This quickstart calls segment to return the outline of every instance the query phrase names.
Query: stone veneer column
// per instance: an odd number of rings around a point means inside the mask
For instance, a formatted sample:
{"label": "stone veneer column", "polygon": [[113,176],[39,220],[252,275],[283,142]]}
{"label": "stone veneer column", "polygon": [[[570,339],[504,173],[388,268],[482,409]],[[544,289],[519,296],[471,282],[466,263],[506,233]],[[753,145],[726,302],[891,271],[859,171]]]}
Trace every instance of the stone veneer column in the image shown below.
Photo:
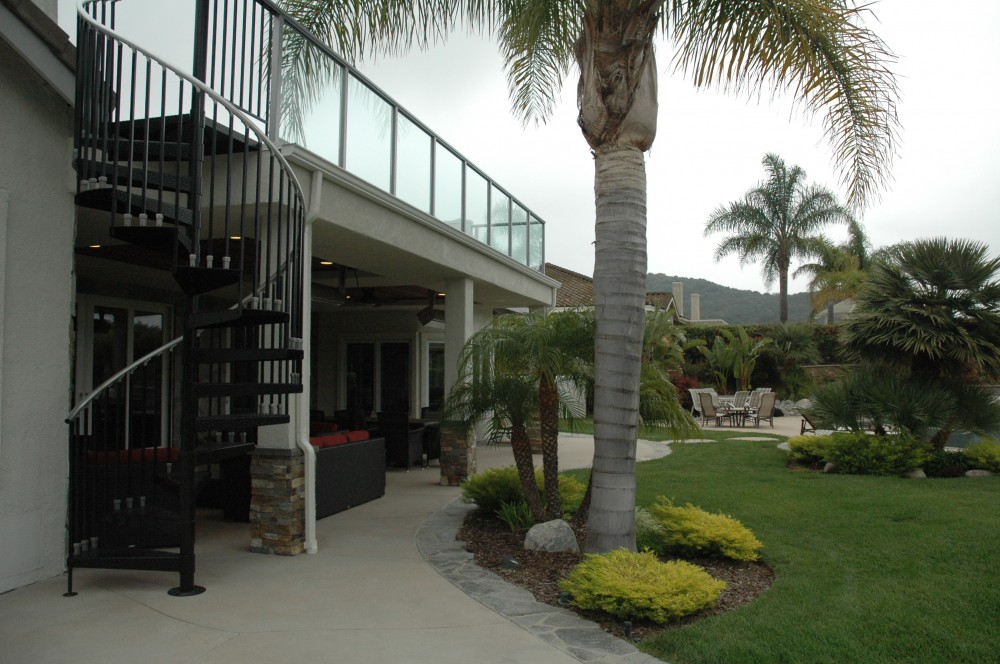
{"label": "stone veneer column", "polygon": [[474,429],[468,428],[461,424],[443,422],[441,426],[441,450],[440,459],[441,477],[440,484],[446,486],[457,486],[468,477],[476,472],[476,450]]}
{"label": "stone veneer column", "polygon": [[300,449],[258,448],[252,454],[250,474],[251,478],[251,500],[250,511],[251,539],[250,548],[252,552],[282,555],[296,555],[304,551],[305,494],[305,483],[303,453]]}

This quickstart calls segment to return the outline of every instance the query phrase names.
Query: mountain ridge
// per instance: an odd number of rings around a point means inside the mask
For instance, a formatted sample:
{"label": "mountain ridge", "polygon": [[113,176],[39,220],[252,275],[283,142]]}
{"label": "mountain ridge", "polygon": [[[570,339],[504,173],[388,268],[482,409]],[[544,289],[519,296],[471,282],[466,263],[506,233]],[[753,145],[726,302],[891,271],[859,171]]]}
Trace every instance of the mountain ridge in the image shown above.
{"label": "mountain ridge", "polygon": [[[731,324],[775,323],[779,322],[779,297],[777,293],[762,293],[758,291],[735,289],[705,279],[666,275],[662,273],[648,273],[646,279],[647,292],[672,291],[673,282],[681,282],[683,286],[683,304],[682,311],[685,316],[690,316],[690,294],[700,294],[701,319],[722,319]],[[789,322],[810,321],[811,311],[808,292],[789,294],[788,299]]]}

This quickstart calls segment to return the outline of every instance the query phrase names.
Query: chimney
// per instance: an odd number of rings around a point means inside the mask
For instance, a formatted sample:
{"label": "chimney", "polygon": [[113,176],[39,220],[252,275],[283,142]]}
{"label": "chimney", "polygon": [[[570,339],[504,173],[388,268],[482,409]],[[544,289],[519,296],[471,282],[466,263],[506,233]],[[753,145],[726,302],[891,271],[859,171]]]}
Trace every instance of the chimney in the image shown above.
{"label": "chimney", "polygon": [[691,294],[690,315],[690,321],[701,321],[700,310],[700,294]]}
{"label": "chimney", "polygon": [[672,282],[672,293],[677,315],[683,317],[684,313],[683,308],[683,287],[682,282]]}

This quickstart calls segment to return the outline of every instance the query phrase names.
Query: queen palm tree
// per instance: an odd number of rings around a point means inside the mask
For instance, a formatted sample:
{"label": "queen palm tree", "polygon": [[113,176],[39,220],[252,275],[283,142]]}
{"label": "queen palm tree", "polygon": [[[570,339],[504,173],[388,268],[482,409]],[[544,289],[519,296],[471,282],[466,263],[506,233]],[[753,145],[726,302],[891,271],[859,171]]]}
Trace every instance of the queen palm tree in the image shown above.
{"label": "queen palm tree", "polygon": [[[436,39],[460,22],[496,36],[504,61],[514,112],[525,121],[548,119],[563,81],[573,66],[578,70],[578,123],[595,159],[596,234],[594,284],[596,305],[594,493],[588,520],[588,551],[605,551],[623,546],[634,549],[635,462],[646,267],[646,186],[644,156],[656,137],[658,106],[654,37],[659,31],[673,40],[676,68],[691,75],[695,84],[753,93],[765,86],[791,93],[809,113],[825,111],[825,130],[853,203],[861,204],[881,186],[894,150],[896,85],[885,63],[893,57],[880,39],[861,24],[869,5],[847,0],[495,0],[284,0],[293,14],[351,58],[374,49],[392,53]],[[307,79],[309,58],[291,58],[290,81]]]}
{"label": "queen palm tree", "polygon": [[762,276],[768,289],[777,279],[779,288],[780,323],[788,321],[788,275],[792,260],[816,256],[824,247],[825,239],[818,233],[823,227],[832,223],[851,223],[852,219],[849,210],[841,205],[834,194],[821,186],[805,184],[805,172],[798,166],[788,167],[778,155],[766,154],[762,161],[768,177],[747,193],[744,199],[716,209],[709,218],[704,231],[706,236],[718,232],[730,233],[716,248],[715,259],[719,260],[726,255],[738,254],[741,264],[758,260],[762,262]]}
{"label": "queen palm tree", "polygon": [[836,245],[823,237],[817,248],[815,262],[802,264],[794,273],[792,277],[809,276],[808,288],[814,315],[826,306],[827,312],[827,323],[834,323],[834,305],[838,302],[855,297],[860,290],[864,277],[864,272],[870,261],[871,247],[863,228],[857,221],[853,220],[848,224],[848,238],[846,242]]}

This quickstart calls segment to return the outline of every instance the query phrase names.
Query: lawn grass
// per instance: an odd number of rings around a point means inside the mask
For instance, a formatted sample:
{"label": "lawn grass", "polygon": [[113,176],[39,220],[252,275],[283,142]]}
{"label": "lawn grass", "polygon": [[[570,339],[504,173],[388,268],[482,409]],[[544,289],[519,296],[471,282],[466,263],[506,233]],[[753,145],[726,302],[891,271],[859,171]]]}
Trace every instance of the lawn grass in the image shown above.
{"label": "lawn grass", "polygon": [[671,456],[637,465],[638,503],[647,506],[659,495],[737,517],[764,542],[763,558],[775,570],[775,585],[760,598],[743,608],[671,629],[639,646],[645,651],[673,664],[761,662],[778,663],[999,662],[1000,650],[1000,478],[912,480],[883,477],[831,475],[785,468],[786,454],[772,443],[721,441],[715,444],[674,445]]}

